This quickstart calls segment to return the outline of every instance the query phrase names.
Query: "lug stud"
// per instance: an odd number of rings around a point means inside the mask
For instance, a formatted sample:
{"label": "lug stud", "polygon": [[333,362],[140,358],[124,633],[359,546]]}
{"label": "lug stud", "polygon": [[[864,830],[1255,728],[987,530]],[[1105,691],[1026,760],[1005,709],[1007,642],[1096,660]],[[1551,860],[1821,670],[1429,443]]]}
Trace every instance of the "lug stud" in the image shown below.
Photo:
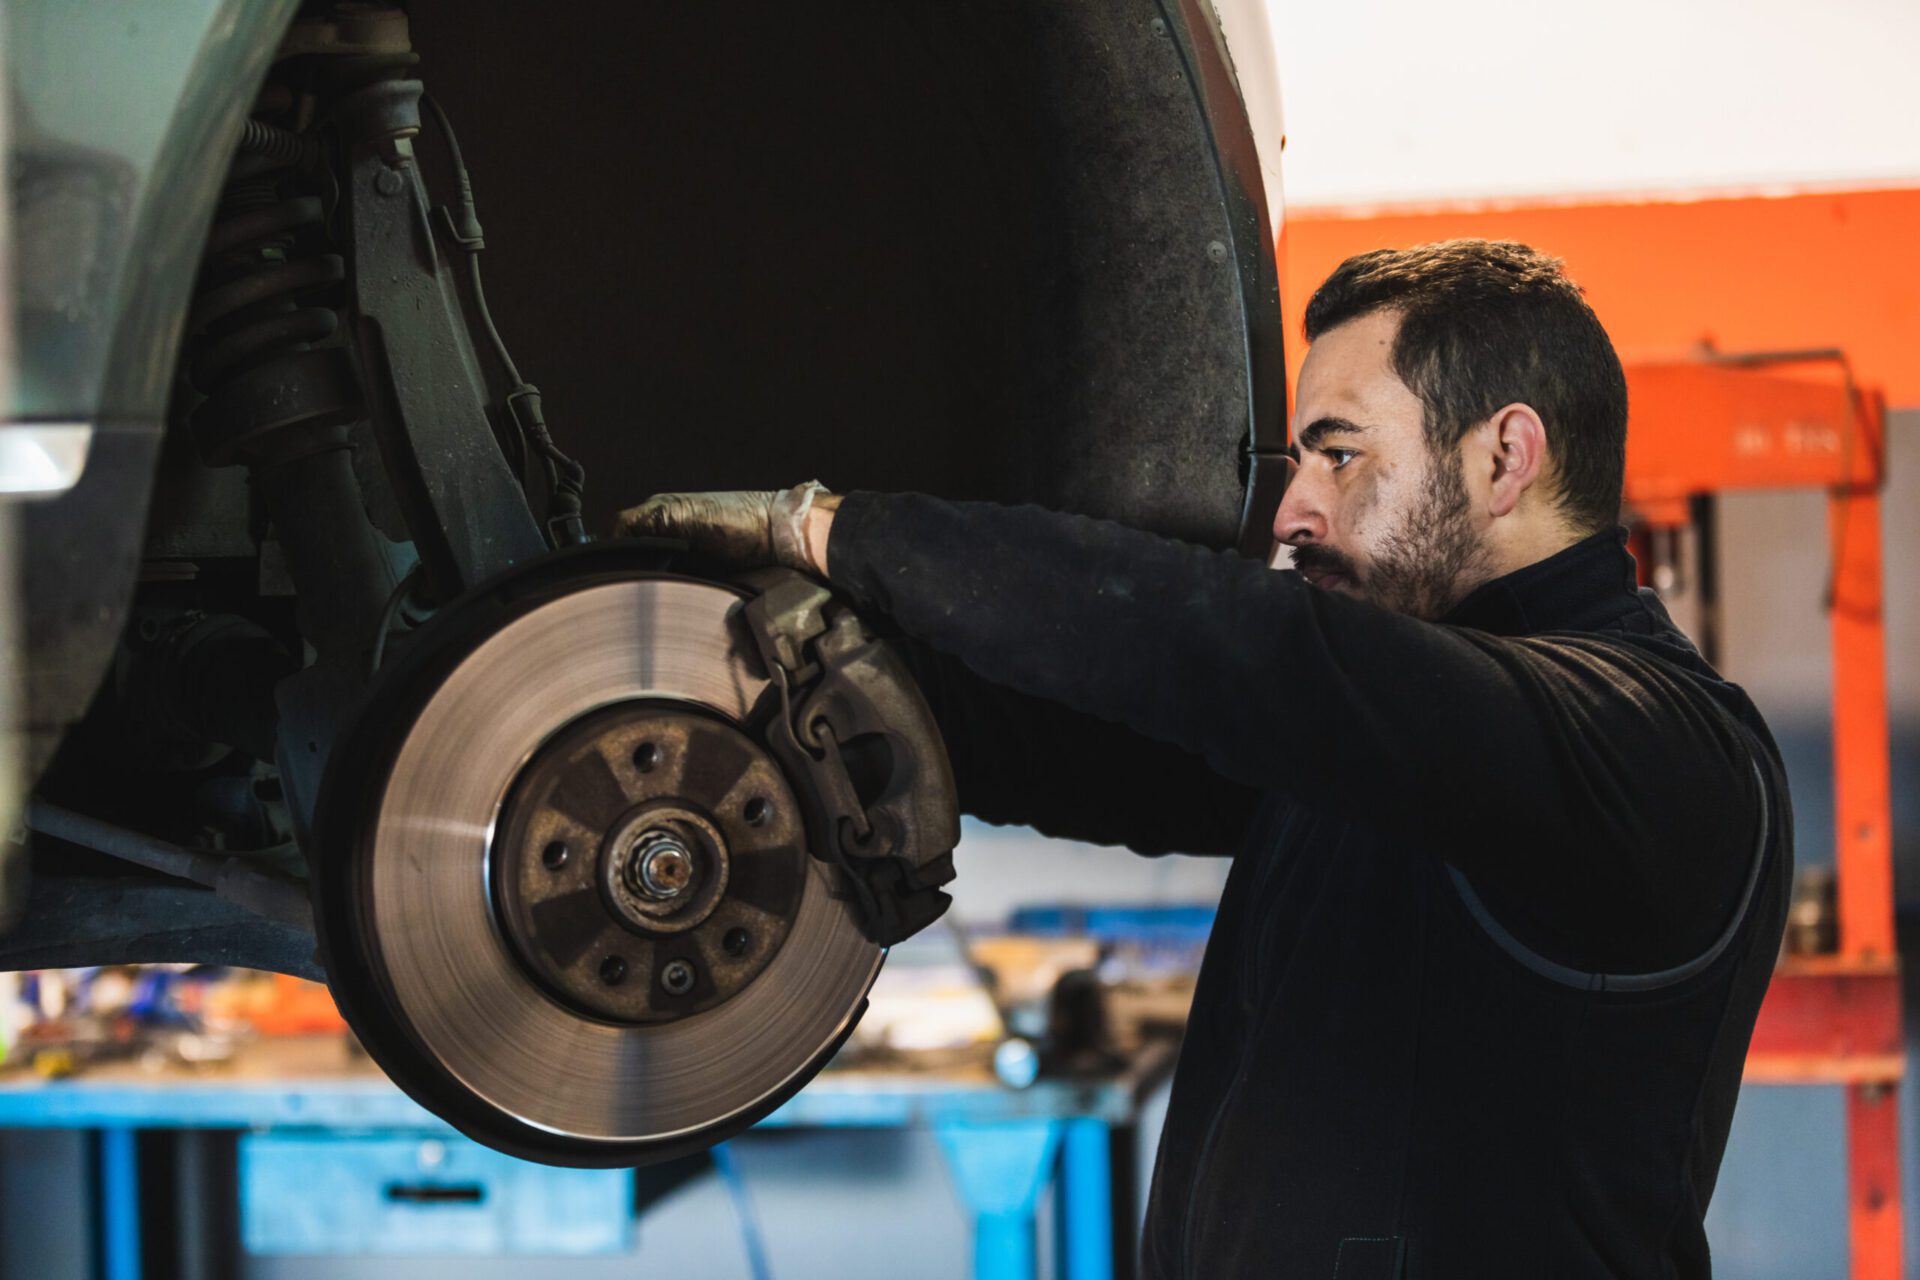
{"label": "lug stud", "polygon": [[663,967],[660,980],[662,988],[669,994],[677,996],[684,996],[692,990],[696,981],[696,974],[693,966],[684,960],[675,959]]}

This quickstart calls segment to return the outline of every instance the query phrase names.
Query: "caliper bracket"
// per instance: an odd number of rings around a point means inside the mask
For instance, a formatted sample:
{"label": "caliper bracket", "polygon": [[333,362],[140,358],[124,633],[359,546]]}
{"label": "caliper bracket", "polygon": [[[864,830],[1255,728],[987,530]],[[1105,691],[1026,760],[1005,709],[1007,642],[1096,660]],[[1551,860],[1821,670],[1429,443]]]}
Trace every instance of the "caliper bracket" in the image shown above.
{"label": "caliper bracket", "polygon": [[743,617],[782,702],[767,731],[768,748],[791,777],[806,817],[810,849],[816,858],[840,869],[847,889],[858,903],[862,933],[881,947],[896,944],[938,919],[952,900],[940,887],[954,878],[952,852],[959,839],[957,798],[950,765],[929,705],[898,655],[868,631],[856,612],[815,580],[787,570],[768,570],[747,580],[759,593],[743,606]]}

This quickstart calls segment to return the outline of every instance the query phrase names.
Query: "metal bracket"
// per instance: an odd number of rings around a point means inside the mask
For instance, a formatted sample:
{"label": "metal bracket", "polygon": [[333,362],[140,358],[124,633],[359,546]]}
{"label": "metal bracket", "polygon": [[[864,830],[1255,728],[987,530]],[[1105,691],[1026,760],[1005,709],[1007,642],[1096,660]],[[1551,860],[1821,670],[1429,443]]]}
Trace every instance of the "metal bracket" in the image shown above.
{"label": "metal bracket", "polygon": [[768,729],[768,747],[791,776],[806,814],[810,849],[816,858],[842,869],[851,892],[860,904],[863,933],[880,946],[892,946],[935,921],[952,901],[940,888],[954,877],[952,851],[959,838],[957,796],[949,762],[930,709],[900,658],[822,584],[796,573],[778,569],[754,577],[760,593],[743,606],[744,619],[781,697],[780,712]]}
{"label": "metal bracket", "polygon": [[354,311],[371,418],[388,471],[437,597],[445,600],[502,570],[544,553],[548,547],[486,417],[484,384],[448,266],[436,243],[411,142],[420,129],[420,81],[377,81],[340,100],[334,114],[348,146],[346,199],[351,240]]}

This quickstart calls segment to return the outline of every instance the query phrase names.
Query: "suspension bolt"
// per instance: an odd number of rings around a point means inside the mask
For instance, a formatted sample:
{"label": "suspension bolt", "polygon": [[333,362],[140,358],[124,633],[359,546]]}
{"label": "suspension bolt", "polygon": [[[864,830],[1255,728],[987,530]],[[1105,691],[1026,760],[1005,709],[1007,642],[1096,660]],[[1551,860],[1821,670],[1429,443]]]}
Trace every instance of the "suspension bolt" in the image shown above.
{"label": "suspension bolt", "polygon": [[662,988],[668,993],[675,996],[683,996],[690,992],[695,985],[696,974],[692,965],[684,960],[676,959],[665,965],[662,970],[660,980]]}

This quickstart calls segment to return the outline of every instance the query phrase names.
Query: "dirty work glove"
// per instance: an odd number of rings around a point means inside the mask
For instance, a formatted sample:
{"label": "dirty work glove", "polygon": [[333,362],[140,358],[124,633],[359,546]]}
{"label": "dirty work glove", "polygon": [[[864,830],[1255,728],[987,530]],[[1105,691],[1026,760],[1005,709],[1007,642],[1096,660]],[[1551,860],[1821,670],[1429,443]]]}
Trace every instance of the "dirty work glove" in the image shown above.
{"label": "dirty work glove", "polygon": [[742,570],[776,565],[814,574],[821,572],[806,538],[808,516],[816,497],[828,492],[817,480],[779,491],[738,491],[660,494],[618,514],[615,535],[658,537],[686,541],[693,553]]}

